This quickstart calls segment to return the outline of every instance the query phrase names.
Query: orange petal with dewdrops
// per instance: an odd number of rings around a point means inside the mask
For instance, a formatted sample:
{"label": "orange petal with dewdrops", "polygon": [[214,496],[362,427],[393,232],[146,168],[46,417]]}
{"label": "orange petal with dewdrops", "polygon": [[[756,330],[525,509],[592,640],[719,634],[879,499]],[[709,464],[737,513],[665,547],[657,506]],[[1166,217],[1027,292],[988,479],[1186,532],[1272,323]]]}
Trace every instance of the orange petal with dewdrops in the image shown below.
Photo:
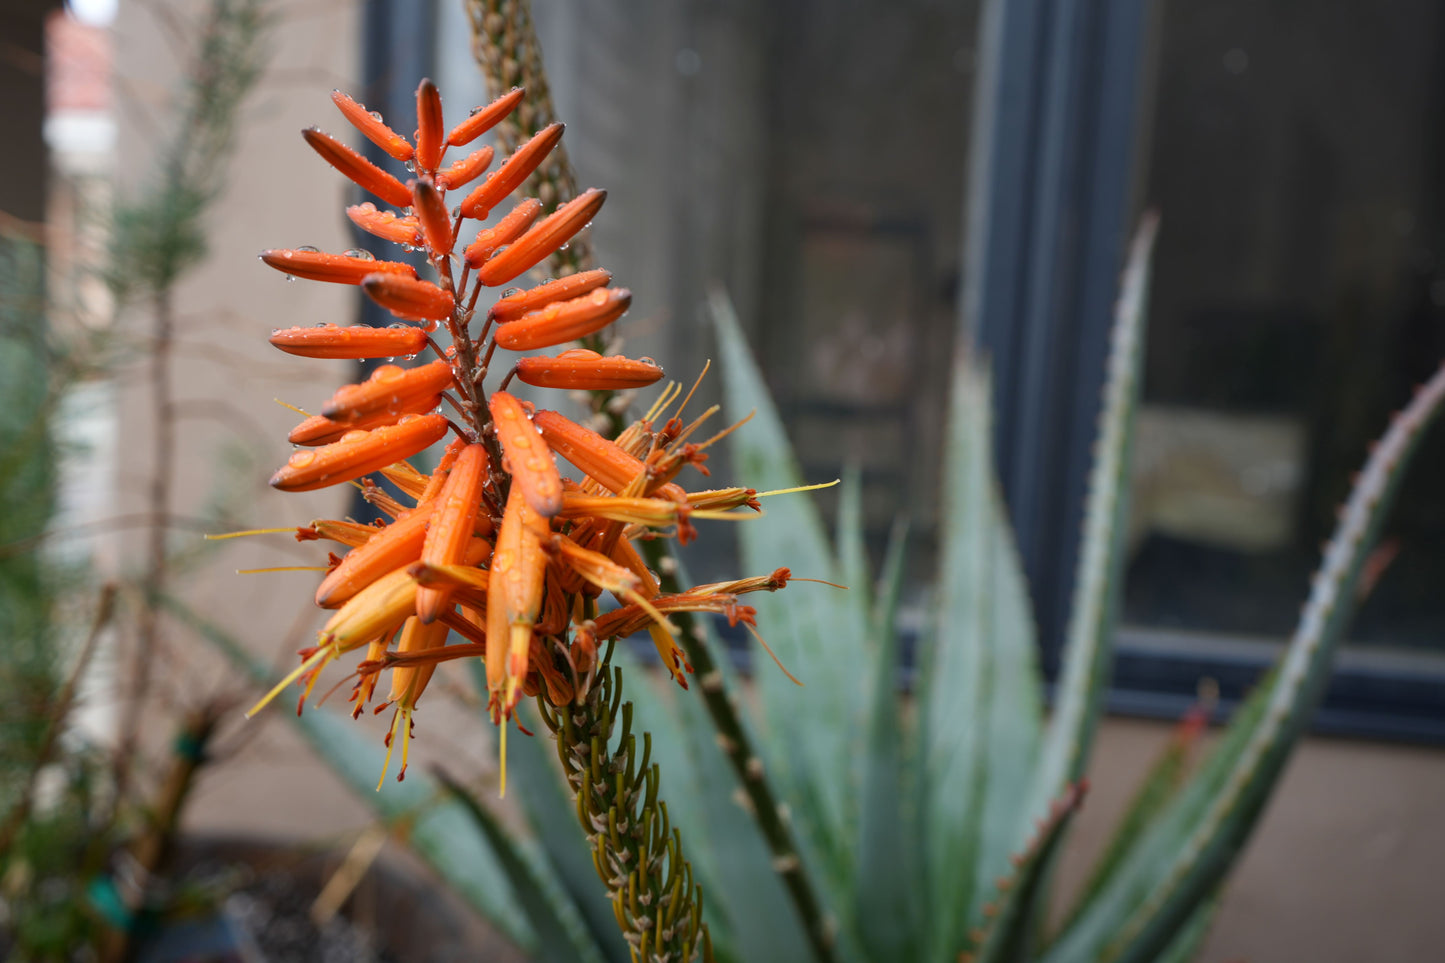
{"label": "orange petal with dewdrops", "polygon": [[[647,484],[648,468],[644,463],[592,430],[578,424],[554,411],[540,410],[533,414],[532,419],[551,449],[611,492],[633,494],[627,490],[637,487],[640,478],[644,489]],[[671,483],[659,486],[655,492],[658,496],[684,502],[687,494],[678,486]],[[645,490],[635,494],[648,494]]]}
{"label": "orange petal with dewdrops", "polygon": [[474,140],[493,127],[512,112],[521,101],[525,92],[522,88],[518,87],[499,97],[486,106],[475,109],[467,119],[458,124],[449,132],[446,141],[450,146],[463,146]]}
{"label": "orange petal with dewdrops", "polygon": [[487,640],[486,666],[492,714],[495,722],[511,714],[527,671],[530,640],[542,601],[547,558],[539,537],[544,531],[545,522],[533,513],[519,489],[515,485],[509,495],[491,562],[487,596]]}
{"label": "orange petal with dewdrops", "polygon": [[511,281],[560,248],[590,223],[605,201],[606,190],[589,189],[559,208],[516,241],[481,265],[477,275],[484,285],[497,286]]}
{"label": "orange petal with dewdrops", "polygon": [[395,159],[402,162],[410,161],[414,154],[414,149],[408,141],[384,123],[379,114],[368,111],[366,107],[338,89],[332,92],[333,101],[347,119],[362,134]]}
{"label": "orange petal with dewdrops", "polygon": [[432,412],[441,402],[441,394],[432,397],[416,399],[405,406],[402,410],[377,412],[371,415],[349,422],[338,421],[319,415],[309,417],[292,429],[287,440],[294,445],[312,447],[329,444],[339,440],[347,433],[358,430],[367,430],[397,423],[405,414]]}
{"label": "orange petal with dewdrops", "polygon": [[475,269],[499,248],[513,242],[527,230],[541,213],[542,205],[538,199],[529,198],[522,201],[491,228],[480,231],[475,239],[465,250],[465,262]]}
{"label": "orange petal with dewdrops", "polygon": [[609,284],[612,278],[612,273],[604,269],[595,269],[574,274],[505,296],[492,307],[490,315],[498,324],[517,320],[527,314],[541,309],[554,302],[569,300]]}
{"label": "orange petal with dewdrops", "polygon": [[260,259],[266,264],[289,275],[306,279],[336,283],[359,284],[367,275],[381,273],[417,278],[415,267],[407,263],[297,249],[272,249],[261,252]]}
{"label": "orange petal with dewdrops", "polygon": [[294,452],[286,464],[269,479],[271,486],[284,491],[309,491],[352,480],[397,461],[411,457],[442,438],[448,429],[447,419],[440,414],[406,415],[398,424],[367,431],[350,432],[339,441],[320,448]]}
{"label": "orange petal with dewdrops", "polygon": [[417,110],[416,152],[415,159],[419,171],[426,172],[434,171],[438,165],[446,146],[440,95],[436,85],[429,79],[422,79],[416,94]]}
{"label": "orange petal with dewdrops", "polygon": [[341,387],[323,407],[320,414],[337,421],[354,421],[379,412],[410,412],[417,403],[453,386],[453,371],[447,360],[438,361],[408,369],[393,365],[384,365],[376,369],[367,381]]}
{"label": "orange petal with dewdrops", "polygon": [[396,206],[405,207],[411,203],[410,192],[400,180],[383,170],[343,143],[316,128],[308,128],[302,131],[307,142],[321,157],[363,189]]}
{"label": "orange petal with dewdrops", "polygon": [[378,328],[362,325],[343,327],[332,324],[316,327],[297,327],[273,330],[269,343],[287,353],[305,357],[335,359],[367,359],[415,355],[426,346],[427,333],[419,328],[405,327]]}
{"label": "orange petal with dewdrops", "polygon": [[409,181],[413,207],[428,247],[433,257],[445,257],[450,253],[455,240],[450,215],[439,192],[429,179],[420,178]]}
{"label": "orange petal with dewdrops", "polygon": [[[487,478],[488,460],[485,446],[472,443],[462,450],[451,470],[436,501],[438,507],[429,527],[419,561],[432,565],[452,565],[462,562],[471,540],[481,502],[482,488]],[[449,603],[451,592],[445,587],[424,587],[418,590],[417,614],[423,623],[431,624]]]}
{"label": "orange petal with dewdrops", "polygon": [[366,277],[361,283],[361,287],[372,300],[400,318],[424,320],[442,320],[450,317],[455,307],[453,295],[432,282],[389,274],[377,273]]}
{"label": "orange petal with dewdrops", "polygon": [[335,608],[348,601],[368,585],[384,575],[420,559],[428,526],[438,506],[434,501],[419,506],[378,531],[364,544],[354,549],[342,558],[341,564],[324,578],[316,592],[315,603],[320,608]]}
{"label": "orange petal with dewdrops", "polygon": [[554,357],[530,357],[519,360],[515,368],[517,378],[524,383],[537,387],[577,390],[619,390],[642,387],[655,383],[664,376],[664,370],[648,359],[634,360],[618,356],[605,357],[586,349],[573,349]]}
{"label": "orange petal with dewdrops", "polygon": [[494,391],[488,402],[497,437],[501,444],[514,488],[519,488],[531,509],[545,518],[551,518],[561,510],[563,499],[562,485],[552,453],[532,422],[519,400],[505,391]]}
{"label": "orange petal with dewdrops", "polygon": [[484,172],[494,158],[493,147],[485,146],[441,171],[436,175],[436,186],[442,190],[454,190],[467,184]]}
{"label": "orange petal with dewdrops", "polygon": [[513,153],[498,170],[492,173],[463,200],[461,206],[462,216],[484,220],[493,208],[524,182],[560,140],[565,126],[560,123],[555,123],[537,133]]}
{"label": "orange petal with dewdrops", "polygon": [[419,225],[415,216],[409,215],[401,216],[392,211],[382,211],[369,201],[364,203],[347,207],[346,211],[349,218],[357,227],[377,237],[410,247],[421,246],[422,240]]}
{"label": "orange petal with dewdrops", "polygon": [[554,346],[576,340],[601,330],[616,320],[630,308],[631,291],[620,288],[599,288],[585,295],[562,302],[554,302],[541,310],[498,326],[494,338],[499,346],[513,351],[528,351]]}

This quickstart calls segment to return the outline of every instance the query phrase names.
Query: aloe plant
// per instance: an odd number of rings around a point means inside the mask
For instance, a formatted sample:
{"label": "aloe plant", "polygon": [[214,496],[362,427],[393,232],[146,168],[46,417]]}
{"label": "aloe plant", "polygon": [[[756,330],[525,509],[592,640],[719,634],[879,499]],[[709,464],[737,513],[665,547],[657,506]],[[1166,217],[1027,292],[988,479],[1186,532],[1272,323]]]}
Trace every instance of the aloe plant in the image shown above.
{"label": "aloe plant", "polygon": [[[1191,774],[1187,762],[1203,717],[1196,713],[1157,760],[1061,928],[1048,932],[1051,864],[1086,791],[1087,762],[1106,684],[1122,569],[1130,442],[1138,396],[1149,257],[1156,226],[1149,221],[1132,246],[1116,314],[1068,640],[1052,712],[1044,711],[1030,601],[991,463],[990,383],[986,364],[969,354],[956,364],[947,433],[941,570],[911,706],[900,690],[896,620],[907,526],[896,528],[877,584],[867,577],[857,480],[844,481],[835,550],[816,507],[805,496],[771,499],[765,519],[740,527],[743,561],[754,570],[789,563],[798,574],[854,584],[845,595],[821,586],[756,603],[778,658],[807,683],[800,689],[765,662],[752,674],[756,700],[740,698],[741,681],[705,624],[691,643],[708,666],[696,691],[639,691],[647,668],[621,648],[610,662],[632,681],[633,733],[648,733],[670,819],[686,842],[718,959],[890,961],[1182,961],[1191,958],[1207,931],[1221,888],[1323,691],[1333,655],[1350,617],[1362,568],[1423,429],[1445,399],[1445,367],[1417,393],[1374,448],[1343,511],[1293,638],[1277,667],[1238,710],[1214,751]],[[538,959],[628,960],[577,828],[575,803],[545,736],[514,741],[511,759],[534,832],[530,840],[511,840],[477,802],[446,802],[438,787],[409,784],[407,798],[367,792],[392,820],[414,807],[448,823],[445,847],[414,831],[423,855]],[[728,407],[756,417],[733,441],[738,466],[762,489],[802,484],[782,425],[725,297],[713,299]],[[328,732],[315,745],[344,772],[355,773],[357,756],[378,754]],[[782,800],[770,831],[757,800]],[[758,749],[739,763],[735,738]],[[300,724],[327,727],[318,713]],[[816,905],[799,898],[796,878]]]}

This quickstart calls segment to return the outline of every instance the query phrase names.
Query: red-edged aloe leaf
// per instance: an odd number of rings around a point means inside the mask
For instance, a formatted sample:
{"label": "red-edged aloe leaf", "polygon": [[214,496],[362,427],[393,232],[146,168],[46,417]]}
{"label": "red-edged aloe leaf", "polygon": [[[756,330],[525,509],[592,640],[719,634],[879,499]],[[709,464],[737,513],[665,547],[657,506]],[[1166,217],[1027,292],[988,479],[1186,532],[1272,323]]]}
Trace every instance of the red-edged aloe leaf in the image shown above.
{"label": "red-edged aloe leaf", "polygon": [[1021,854],[1013,856],[1013,872],[999,877],[994,884],[990,901],[984,904],[984,922],[968,934],[974,949],[960,954],[958,959],[976,963],[1009,963],[1030,958],[1028,942],[1032,933],[1033,910],[1049,866],[1063,838],[1065,829],[1081,805],[1087,790],[1087,780],[1068,786],[1059,799],[1055,800],[1037,824],[1034,833]]}
{"label": "red-edged aloe leaf", "polygon": [[1168,815],[1158,820],[1125,866],[1048,953],[1051,961],[1101,960],[1140,963],[1154,959],[1224,877],[1251,832],[1289,756],[1328,683],[1332,659],[1357,602],[1360,579],[1411,456],[1426,427],[1445,400],[1445,369],[1443,365],[1396,417],[1371,454],[1342,511],[1291,642],[1264,693],[1262,712],[1234,724],[1228,751],[1211,770],[1214,780],[1186,790]]}
{"label": "red-edged aloe leaf", "polygon": [[1042,722],[1033,620],[1023,578],[1006,524],[992,471],[990,383],[985,371],[961,362],[955,374],[945,455],[943,552],[934,638],[921,652],[919,673],[921,745],[918,770],[929,958],[950,958],[966,943],[968,930],[982,923],[983,906],[995,880],[1009,871],[1008,856],[1027,840],[1030,790]]}
{"label": "red-edged aloe leaf", "polygon": [[1112,635],[1118,596],[1121,590],[1128,516],[1128,475],[1138,397],[1150,260],[1158,219],[1149,215],[1141,225],[1131,245],[1114,322],[1097,439],[1086,504],[1083,539],[1079,552],[1070,622],[1059,682],[1034,795],[1034,807],[1046,806],[1070,782],[1082,777],[1098,717],[1112,653]]}
{"label": "red-edged aloe leaf", "polygon": [[1201,735],[1207,724],[1209,711],[1204,705],[1196,705],[1189,710],[1150,767],[1129,805],[1116,825],[1114,832],[1080,894],[1075,908],[1068,917],[1070,922],[1107,883],[1155,818],[1160,815],[1183,787]]}
{"label": "red-edged aloe leaf", "polygon": [[905,557],[907,525],[900,520],[894,527],[879,583],[873,618],[874,664],[871,674],[874,686],[865,759],[855,894],[855,911],[860,938],[871,960],[907,960],[916,957],[922,924],[922,906],[916,895],[922,885],[917,818],[917,797],[911,762],[916,750],[905,727],[899,692],[900,642],[896,622]]}

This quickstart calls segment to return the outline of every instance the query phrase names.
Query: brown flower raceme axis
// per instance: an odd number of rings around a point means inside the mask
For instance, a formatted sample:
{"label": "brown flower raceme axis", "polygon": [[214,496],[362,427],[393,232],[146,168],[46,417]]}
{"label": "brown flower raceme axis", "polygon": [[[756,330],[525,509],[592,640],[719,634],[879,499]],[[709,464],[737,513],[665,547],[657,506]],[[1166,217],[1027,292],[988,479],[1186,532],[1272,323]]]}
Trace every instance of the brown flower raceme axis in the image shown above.
{"label": "brown flower raceme axis", "polygon": [[[633,543],[642,538],[697,536],[693,521],[758,507],[755,490],[743,488],[688,492],[677,479],[688,465],[705,473],[707,441],[690,441],[711,412],[684,423],[678,385],[669,384],[646,415],[611,440],[553,410],[539,411],[504,389],[512,378],[538,389],[630,391],[659,382],[664,372],[653,360],[604,355],[571,344],[609,326],[627,311],[632,297],[604,270],[592,270],[508,291],[488,305],[483,292],[515,281],[583,231],[604,204],[607,193],[592,188],[546,212],[537,198],[511,198],[562,138],[561,123],[538,131],[478,185],[493,159],[492,147],[466,147],[518,106],[525,92],[514,90],[448,129],[439,92],[428,80],[418,89],[414,144],[346,94],[332,94],[345,120],[411,172],[405,180],[366,159],[342,140],[312,127],[302,134],[317,155],[376,198],[347,208],[347,217],[370,234],[424,255],[431,271],[424,278],[410,263],[300,248],[265,251],[261,260],[292,277],[354,285],[398,319],[390,328],[321,326],[276,329],[270,341],[284,352],[314,358],[391,360],[433,354],[412,368],[385,363],[363,382],[343,386],[289,434],[297,449],[270,481],[278,489],[298,492],[352,482],[385,518],[374,526],[325,518],[293,530],[298,540],[336,543],[314,601],[332,613],[298,666],[256,708],[296,681],[304,685],[302,702],[330,661],[364,648],[351,698],[359,715],[387,671],[392,681],[380,708],[395,707],[387,744],[401,736],[404,775],[413,715],[436,667],[444,661],[478,657],[486,667],[490,715],[507,726],[522,695],[538,696],[555,707],[584,702],[601,668],[603,643],[634,632],[648,631],[669,671],[684,688],[690,671],[667,614],[706,611],[751,625],[754,611],[736,599],[746,592],[783,587],[786,572],[664,595]],[[450,437],[450,442],[430,473],[407,461]],[[495,384],[489,384],[496,351],[529,353],[497,365]],[[558,454],[579,474],[567,479],[558,472]],[[384,476],[402,495],[390,495],[376,483]]]}

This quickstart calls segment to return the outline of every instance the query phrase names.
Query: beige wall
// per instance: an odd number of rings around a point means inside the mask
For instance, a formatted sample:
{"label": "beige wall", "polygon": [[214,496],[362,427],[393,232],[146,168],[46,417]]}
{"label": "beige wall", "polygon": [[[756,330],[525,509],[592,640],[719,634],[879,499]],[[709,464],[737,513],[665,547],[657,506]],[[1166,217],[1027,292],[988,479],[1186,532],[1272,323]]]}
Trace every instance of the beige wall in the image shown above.
{"label": "beige wall", "polygon": [[[219,488],[234,487],[245,496],[241,524],[290,525],[342,510],[341,492],[283,496],[266,487],[265,478],[289,451],[284,436],[294,417],[270,399],[315,406],[344,375],[345,365],[284,357],[264,343],[273,326],[351,320],[351,290],[306,282],[290,284],[254,259],[262,248],[310,243],[332,251],[346,248],[342,181],[314,157],[295,132],[314,123],[340,133],[342,125],[326,97],[333,87],[357,89],[359,39],[356,5],[345,0],[283,3],[272,69],[247,108],[227,187],[210,220],[211,258],[187,279],[179,294],[180,333],[175,390],[182,406],[178,513],[195,514]],[[1445,756],[1438,750],[1312,739],[1291,767],[1228,892],[1203,960],[1420,960],[1438,957],[1445,942],[1445,914],[1438,912],[1439,874],[1445,859]],[[258,833],[313,839],[341,839],[368,820],[367,810],[318,767],[280,719],[285,703],[253,723],[233,722],[221,742],[232,754],[204,778],[188,821],[195,831]],[[318,620],[307,602],[313,579],[306,574],[237,576],[234,569],[305,563],[318,554],[275,536],[227,546],[191,566],[180,581],[187,599],[210,618],[237,631],[257,653],[279,660],[303,642]],[[123,2],[116,28],[120,109],[120,178],[126,189],[147,181],[158,106],[173,84],[176,66],[145,3]],[[1103,727],[1089,799],[1063,870],[1064,886],[1074,883],[1169,729],[1145,722],[1114,720]],[[123,370],[117,487],[122,513],[140,506],[151,437],[141,371]],[[236,685],[226,669],[204,654],[206,644],[171,625],[167,637],[165,698],[179,706]],[[420,761],[441,760],[462,776],[478,776],[491,768],[490,745],[453,714],[423,713],[418,726]],[[117,545],[121,559],[139,559],[139,541],[127,537]],[[243,468],[222,468],[225,450],[245,454]],[[380,719],[363,722],[379,740]],[[144,317],[131,312],[131,331]]]}

